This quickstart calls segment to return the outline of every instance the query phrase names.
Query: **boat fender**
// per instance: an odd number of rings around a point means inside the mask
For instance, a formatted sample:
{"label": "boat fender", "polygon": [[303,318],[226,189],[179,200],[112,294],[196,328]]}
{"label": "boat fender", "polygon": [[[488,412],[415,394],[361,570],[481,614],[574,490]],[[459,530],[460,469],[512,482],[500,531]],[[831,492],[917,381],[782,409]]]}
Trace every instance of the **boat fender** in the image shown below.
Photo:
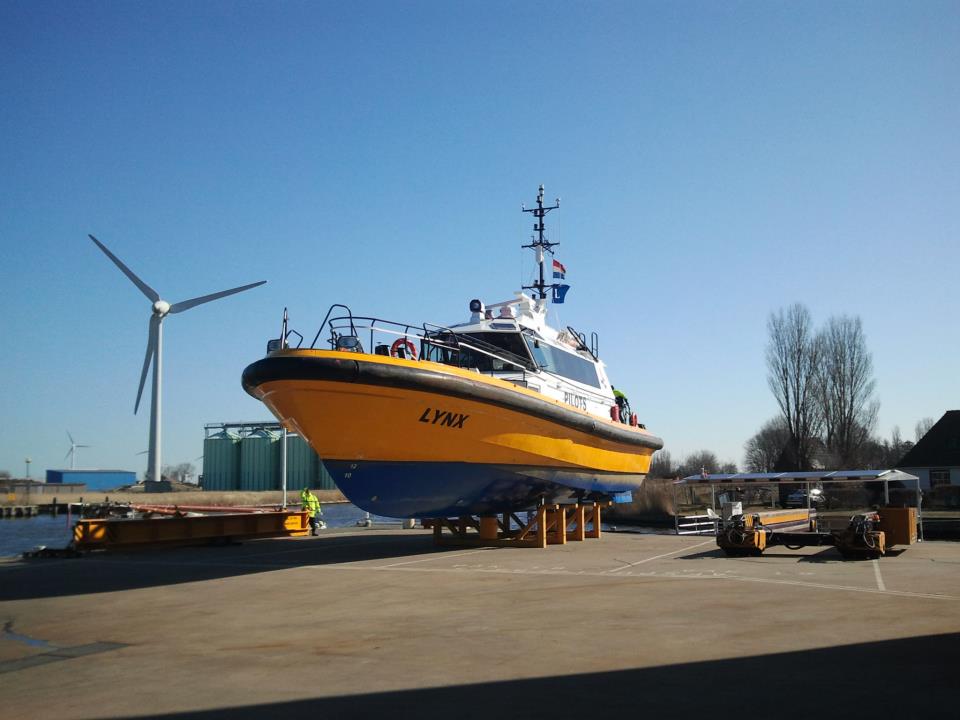
{"label": "boat fender", "polygon": [[[403,357],[415,360],[417,359],[417,355],[416,348],[413,342],[406,338],[399,338],[392,343],[390,350],[390,354],[392,357]],[[401,356],[401,347],[405,353]]]}
{"label": "boat fender", "polygon": [[610,411],[611,420],[615,422],[620,422],[620,409],[618,405],[615,404],[611,406]]}
{"label": "boat fender", "polygon": [[638,425],[638,417],[636,413],[631,413],[629,420],[629,424],[633,427],[637,427]]}

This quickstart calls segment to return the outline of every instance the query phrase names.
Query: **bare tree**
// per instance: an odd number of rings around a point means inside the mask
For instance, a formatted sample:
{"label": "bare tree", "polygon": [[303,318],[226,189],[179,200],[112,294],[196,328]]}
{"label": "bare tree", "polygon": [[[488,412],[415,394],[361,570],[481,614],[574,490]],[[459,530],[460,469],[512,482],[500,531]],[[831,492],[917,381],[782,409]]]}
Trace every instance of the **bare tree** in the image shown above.
{"label": "bare tree", "polygon": [[891,442],[890,444],[892,448],[899,448],[903,444],[901,433],[898,425],[895,425],[891,432]]}
{"label": "bare tree", "polygon": [[818,374],[821,352],[819,337],[814,333],[810,314],[806,307],[799,303],[770,315],[768,321],[769,341],[766,354],[768,370],[768,384],[779,406],[789,434],[788,447],[797,470],[805,470],[810,467],[813,440],[818,434],[823,421],[819,407]]}
{"label": "bare tree", "polygon": [[896,467],[903,456],[914,444],[910,441],[903,441],[898,426],[894,426],[889,440],[877,437],[869,438],[863,445],[861,456],[861,464],[864,468],[873,469],[887,469]]}
{"label": "bare tree", "polygon": [[925,436],[933,426],[935,424],[935,420],[930,417],[925,417],[916,423],[915,430],[915,442],[919,442],[921,438]]}
{"label": "bare tree", "polygon": [[899,426],[894,426],[891,434],[891,438],[885,464],[885,468],[893,468],[897,466],[902,458],[909,450],[914,445],[910,440],[904,441],[901,436]]}
{"label": "bare tree", "polygon": [[720,465],[716,455],[712,452],[707,450],[701,450],[686,457],[680,464],[677,472],[683,477],[699,474],[702,472],[711,473],[716,473],[720,471]]}
{"label": "bare tree", "polygon": [[776,463],[789,441],[790,434],[783,416],[768,420],[757,433],[745,443],[745,466],[748,472],[773,472]]}
{"label": "bare tree", "polygon": [[821,352],[817,385],[823,421],[824,443],[833,463],[839,467],[854,467],[858,462],[860,449],[873,432],[880,403],[873,398],[875,383],[873,376],[872,356],[867,349],[860,317],[831,317],[817,338]]}
{"label": "bare tree", "polygon": [[195,474],[195,467],[190,463],[181,463],[177,465],[168,465],[164,466],[161,474],[166,479],[173,480],[182,483],[187,482],[187,479]]}
{"label": "bare tree", "polygon": [[678,472],[677,466],[673,461],[670,452],[666,450],[659,450],[653,454],[648,475],[657,478],[670,478],[675,476]]}

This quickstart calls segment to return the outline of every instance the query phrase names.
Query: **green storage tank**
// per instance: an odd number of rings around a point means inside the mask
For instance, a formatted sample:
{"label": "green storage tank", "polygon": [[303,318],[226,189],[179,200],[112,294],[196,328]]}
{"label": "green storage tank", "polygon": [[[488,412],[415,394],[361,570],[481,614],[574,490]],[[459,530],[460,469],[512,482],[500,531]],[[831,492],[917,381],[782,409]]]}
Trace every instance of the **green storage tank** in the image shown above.
{"label": "green storage tank", "polygon": [[235,490],[240,487],[240,437],[235,433],[224,430],[205,438],[204,443],[203,466],[203,489],[212,491]]}
{"label": "green storage tank", "polygon": [[330,490],[336,489],[336,485],[331,476],[327,471],[318,457],[317,460],[317,489]]}
{"label": "green storage tank", "polygon": [[240,439],[240,489],[246,491],[260,491],[277,489],[280,485],[280,444],[278,440],[278,434],[265,429],[257,429]]}
{"label": "green storage tank", "polygon": [[316,454],[306,441],[299,435],[289,434],[287,440],[287,490],[300,490],[306,487],[317,488],[316,484],[318,463]]}

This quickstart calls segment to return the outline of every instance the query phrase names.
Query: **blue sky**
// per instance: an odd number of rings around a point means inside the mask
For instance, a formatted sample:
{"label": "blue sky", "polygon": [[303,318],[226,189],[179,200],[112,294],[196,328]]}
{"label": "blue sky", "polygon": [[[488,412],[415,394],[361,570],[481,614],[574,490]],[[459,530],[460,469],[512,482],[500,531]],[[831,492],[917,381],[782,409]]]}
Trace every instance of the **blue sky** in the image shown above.
{"label": "blue sky", "polygon": [[0,326],[3,391],[0,467],[20,475],[30,455],[33,475],[64,464],[68,430],[83,444],[80,465],[144,470],[149,412],[132,415],[150,305],[85,236],[92,232],[171,302],[262,279],[268,285],[169,318],[165,324],[164,463],[191,461],[201,455],[204,423],[269,417],[240,387],[240,374],[278,331],[283,306],[289,306],[294,327],[312,336],[330,302],[344,302],[361,314],[443,323],[465,319],[468,299],[503,300],[531,278],[534,265],[519,247],[530,235],[529,207],[541,182],[563,205],[547,222],[572,287],[558,321],[598,334],[611,377],[675,457],[706,448],[740,463],[743,443],[776,411],[763,366],[767,316],[774,309],[802,300],[819,322],[840,313],[861,316],[875,365],[881,435],[898,424],[907,438],[918,420],[960,406],[957,274],[960,263],[960,5],[954,2],[529,2],[0,3]]}

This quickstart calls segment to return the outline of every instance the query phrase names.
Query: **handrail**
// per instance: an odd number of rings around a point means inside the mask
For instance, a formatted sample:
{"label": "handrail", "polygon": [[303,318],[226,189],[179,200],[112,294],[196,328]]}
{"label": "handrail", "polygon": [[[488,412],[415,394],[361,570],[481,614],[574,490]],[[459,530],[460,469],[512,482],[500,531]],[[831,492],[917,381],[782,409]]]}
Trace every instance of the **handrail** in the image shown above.
{"label": "handrail", "polygon": [[310,347],[312,349],[316,349],[316,344],[324,327],[327,323],[334,308],[339,307],[347,311],[348,316],[351,320],[351,328],[352,326],[352,312],[349,307],[341,304],[334,304],[330,306],[324,319],[320,326]]}
{"label": "handrail", "polygon": [[[708,515],[687,515],[685,516],[675,515],[675,529],[677,535],[717,535],[719,526],[719,518]],[[689,522],[680,522],[680,520],[684,520]]]}
{"label": "handrail", "polygon": [[[594,361],[599,361],[596,352],[587,345],[585,334],[581,333],[568,324],[567,329],[579,343],[578,350],[582,350],[590,354]],[[598,336],[595,345],[598,344]],[[596,336],[595,332],[591,335]],[[591,341],[593,342],[593,337]]]}
{"label": "handrail", "polygon": [[[369,316],[355,316],[350,308],[344,304],[336,303],[331,305],[309,347],[315,350],[325,328],[330,330],[330,337],[327,341],[332,348],[336,348],[338,339],[346,335],[359,338],[359,332],[369,331],[369,352],[375,352],[375,334],[379,333],[401,337],[408,341],[411,337],[420,342],[420,357],[428,355],[428,346],[443,348],[457,353],[456,361],[444,363],[464,368],[461,350],[466,349],[500,361],[515,368],[520,374],[519,379],[503,378],[508,381],[527,384],[527,373],[535,373],[536,378],[543,375],[569,382],[570,378],[538,365],[536,360],[517,355],[478,338],[456,331],[450,327],[428,323],[417,325]],[[577,350],[584,351],[596,360],[596,353],[586,344],[586,337],[568,325],[568,330],[578,344]],[[593,401],[602,403],[609,399],[592,390],[578,387],[579,392],[586,393]],[[508,370],[491,370],[481,371],[493,377],[498,377],[497,372],[515,372]],[[346,314],[332,316],[336,308],[344,310]],[[284,343],[291,334],[301,335],[292,330],[285,335]]]}
{"label": "handrail", "polygon": [[[457,367],[461,367],[459,360],[462,349],[468,349],[515,367],[522,374],[522,380],[526,382],[526,373],[534,369],[529,360],[474,337],[466,337],[449,327],[428,323],[417,325],[388,320],[371,316],[354,316],[348,306],[339,303],[331,305],[309,347],[315,350],[325,328],[329,329],[331,336],[328,341],[332,347],[336,347],[338,338],[349,332],[351,336],[358,337],[360,331],[369,330],[369,341],[371,351],[375,345],[375,333],[394,335],[408,339],[412,336],[421,342],[421,355],[428,345],[446,348],[457,353],[458,357]],[[331,316],[337,307],[346,311],[345,315]]]}
{"label": "handrail", "polygon": [[[461,346],[475,350],[487,356],[502,360],[524,371],[533,370],[531,361],[478,338],[468,335],[464,337],[468,339],[461,339],[461,335],[446,327],[442,332],[448,332],[456,344],[454,348],[458,350]],[[436,335],[428,336],[423,339],[426,343],[442,347],[452,347],[434,339]]]}
{"label": "handrail", "polygon": [[[514,361],[509,358],[514,357],[522,361],[522,359],[506,351],[502,351],[502,354],[494,353],[473,345],[469,342],[457,340],[455,345],[450,345],[427,338],[424,338],[424,343],[438,347],[442,347],[454,350],[459,353],[461,348],[468,348],[492,358],[501,360],[518,368],[523,376],[523,380],[526,381],[526,374],[530,369],[528,363]],[[459,357],[457,367],[465,367],[459,361]],[[492,375],[494,371],[489,371]]]}
{"label": "handrail", "polygon": [[290,329],[285,334],[283,339],[285,347],[289,347],[288,338],[292,335],[296,335],[299,339],[297,344],[296,349],[299,349],[304,339],[303,335],[294,329]]}

